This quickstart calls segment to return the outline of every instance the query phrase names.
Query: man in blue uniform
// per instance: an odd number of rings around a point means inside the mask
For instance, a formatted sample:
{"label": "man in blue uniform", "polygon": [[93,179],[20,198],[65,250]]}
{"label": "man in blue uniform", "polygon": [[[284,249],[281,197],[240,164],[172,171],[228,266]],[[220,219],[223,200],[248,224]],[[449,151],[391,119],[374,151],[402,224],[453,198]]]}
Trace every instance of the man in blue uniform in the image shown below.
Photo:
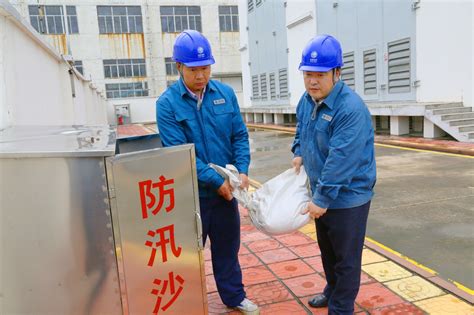
{"label": "man in blue uniform", "polygon": [[239,171],[243,188],[247,188],[249,184],[247,176],[250,159],[250,155],[247,129],[242,120],[236,96],[231,87],[210,79],[211,65],[215,63],[208,40],[199,32],[192,30],[185,30],[176,38],[173,51],[173,59],[180,74],[180,79],[162,94],[156,103],[157,122],[162,143],[166,147],[189,143],[193,143],[195,146],[200,205],[204,243],[208,235],[211,242],[211,252],[214,275],[220,297],[225,305],[239,310],[245,314],[258,314],[258,307],[247,298],[243,287],[241,270],[238,259],[238,253],[240,246],[240,220],[237,201],[233,198],[231,184],[208,165],[212,163],[222,166],[233,163]]}
{"label": "man in blue uniform", "polygon": [[360,287],[361,260],[368,214],[376,178],[376,169],[374,153],[374,138],[370,114],[362,99],[351,89],[340,80],[340,69],[343,65],[341,45],[334,37],[327,35],[313,37],[303,51],[299,69],[303,71],[305,91],[297,106],[297,130],[292,149],[294,156],[292,163],[298,173],[303,163],[310,181],[313,196],[305,211],[316,221],[317,238],[327,283],[323,293],[315,296],[307,302],[313,307],[323,307],[328,306],[329,314],[353,314],[355,299]]}

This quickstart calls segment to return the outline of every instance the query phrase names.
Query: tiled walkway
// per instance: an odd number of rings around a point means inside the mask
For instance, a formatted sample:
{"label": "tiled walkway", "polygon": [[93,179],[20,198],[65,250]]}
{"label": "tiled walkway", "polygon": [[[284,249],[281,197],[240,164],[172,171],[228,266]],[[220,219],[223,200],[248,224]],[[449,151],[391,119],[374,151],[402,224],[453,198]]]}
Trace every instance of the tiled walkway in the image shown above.
{"label": "tiled walkway", "polygon": [[[251,224],[245,209],[241,209],[241,248],[239,254],[247,296],[259,305],[261,310],[260,314],[327,314],[327,308],[319,309],[310,308],[307,303],[309,297],[322,291],[325,284],[319,249],[316,240],[314,224],[308,224],[299,231],[286,235],[271,237],[258,231]],[[361,285],[355,306],[355,314],[443,314],[474,314],[474,307],[437,287],[423,278],[366,247],[363,253],[363,271],[361,277]],[[226,308],[219,298],[212,273],[212,265],[210,258],[209,244],[206,244],[205,257],[206,276],[208,292],[209,314],[241,314]]]}

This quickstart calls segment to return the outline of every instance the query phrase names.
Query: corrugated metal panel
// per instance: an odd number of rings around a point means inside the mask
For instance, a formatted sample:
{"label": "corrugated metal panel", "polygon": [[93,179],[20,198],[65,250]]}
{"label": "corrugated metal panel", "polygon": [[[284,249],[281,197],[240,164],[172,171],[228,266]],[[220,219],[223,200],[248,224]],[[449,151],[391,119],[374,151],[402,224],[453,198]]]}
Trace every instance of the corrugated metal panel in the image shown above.
{"label": "corrugated metal panel", "polygon": [[262,73],[264,74],[260,74],[260,98],[263,100],[267,100],[267,80],[266,73]]}
{"label": "corrugated metal panel", "polygon": [[254,100],[258,100],[259,98],[259,86],[258,75],[254,75],[253,77],[252,75],[252,99]]}
{"label": "corrugated metal panel", "polygon": [[343,62],[344,64],[341,70],[341,77],[344,82],[351,88],[355,91],[355,77],[354,56],[354,52],[351,52],[343,54]]}
{"label": "corrugated metal panel", "polygon": [[364,51],[364,60],[363,58],[364,64],[364,94],[377,94],[377,86],[376,63],[376,49],[371,50]]}
{"label": "corrugated metal panel", "polygon": [[275,100],[276,98],[276,88],[275,75],[274,73],[270,73],[269,76],[270,92],[270,96],[271,100]]}
{"label": "corrugated metal panel", "polygon": [[389,93],[403,93],[410,92],[410,83],[411,79],[410,74],[410,59],[411,55],[410,48],[410,38],[399,40],[388,43],[388,81]]}
{"label": "corrugated metal panel", "polygon": [[279,70],[279,87],[280,95],[279,93],[280,99],[282,99],[288,98],[288,78],[287,69],[285,68]]}

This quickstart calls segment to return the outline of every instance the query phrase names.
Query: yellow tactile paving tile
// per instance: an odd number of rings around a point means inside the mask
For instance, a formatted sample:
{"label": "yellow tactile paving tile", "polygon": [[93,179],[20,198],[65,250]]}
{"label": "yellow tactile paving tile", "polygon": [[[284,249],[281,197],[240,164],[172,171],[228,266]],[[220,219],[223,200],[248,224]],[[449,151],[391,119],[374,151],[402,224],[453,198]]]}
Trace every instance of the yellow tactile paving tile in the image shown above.
{"label": "yellow tactile paving tile", "polygon": [[471,306],[467,303],[451,295],[445,295],[436,297],[413,303],[419,307],[426,312],[431,315],[447,315],[451,314],[462,315],[470,315],[474,314],[474,306]]}
{"label": "yellow tactile paving tile", "polygon": [[311,233],[315,233],[316,232],[315,225],[313,222],[311,223],[310,223],[306,225],[299,229],[299,231],[305,234]]}
{"label": "yellow tactile paving tile", "polygon": [[309,233],[305,233],[306,235],[314,240],[317,240],[316,232],[313,232]]}
{"label": "yellow tactile paving tile", "polygon": [[380,282],[384,282],[392,280],[396,280],[408,277],[412,275],[410,272],[394,263],[390,261],[376,263],[362,266],[363,270],[378,281]]}
{"label": "yellow tactile paving tile", "polygon": [[362,258],[362,265],[370,264],[378,262],[386,261],[388,259],[384,257],[369,249],[363,249]]}
{"label": "yellow tactile paving tile", "polygon": [[394,292],[411,302],[419,301],[425,299],[440,296],[445,294],[445,292],[436,286],[418,276],[413,276],[413,277],[387,282],[383,284]]}

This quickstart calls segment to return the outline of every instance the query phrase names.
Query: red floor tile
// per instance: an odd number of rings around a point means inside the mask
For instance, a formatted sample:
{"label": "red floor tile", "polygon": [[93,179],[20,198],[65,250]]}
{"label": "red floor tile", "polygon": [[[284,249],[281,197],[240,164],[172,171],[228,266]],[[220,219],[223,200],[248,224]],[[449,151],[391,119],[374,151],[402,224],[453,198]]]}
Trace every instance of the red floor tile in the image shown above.
{"label": "red floor tile", "polygon": [[239,250],[239,255],[243,255],[250,254],[249,250],[241,243]]}
{"label": "red floor tile", "polygon": [[287,246],[293,246],[307,244],[314,244],[315,242],[314,240],[304,234],[300,232],[296,232],[294,233],[275,237],[280,241],[280,242]]}
{"label": "red floor tile", "polygon": [[226,307],[222,302],[217,292],[215,292],[207,295],[208,301],[208,309],[209,315],[222,314],[241,315],[240,311],[236,311]]}
{"label": "red floor tile", "polygon": [[209,293],[216,292],[217,290],[216,283],[214,277],[214,275],[207,275],[206,278],[207,292]]}
{"label": "red floor tile", "polygon": [[293,260],[276,263],[268,265],[268,266],[279,278],[284,279],[291,278],[308,274],[314,273],[314,270],[301,260],[297,259],[298,260]]}
{"label": "red floor tile", "polygon": [[256,231],[247,233],[241,235],[241,241],[242,243],[246,243],[258,240],[266,239],[270,238],[269,236],[263,233],[258,231]]}
{"label": "red floor tile", "polygon": [[205,260],[205,274],[208,275],[213,274],[212,263],[212,261],[211,260],[207,260],[206,262]]}
{"label": "red floor tile", "polygon": [[265,239],[252,242],[248,243],[247,245],[250,250],[254,252],[258,252],[276,249],[283,247],[283,245],[276,240],[274,239],[268,238],[270,239]]}
{"label": "red floor tile", "polygon": [[365,284],[375,282],[375,280],[369,276],[369,275],[364,272],[361,272],[361,284]]}
{"label": "red floor tile", "polygon": [[242,270],[243,278],[243,282],[245,286],[249,286],[254,284],[258,284],[277,280],[273,274],[264,266],[262,265],[263,266],[252,267],[245,269]]}
{"label": "red floor tile", "polygon": [[206,260],[210,260],[211,258],[211,253],[209,248],[205,248],[203,252],[204,259]]}
{"label": "red floor tile", "polygon": [[241,224],[240,231],[241,229],[241,234],[244,234],[257,231],[257,230],[253,225],[249,224]]}
{"label": "red floor tile", "polygon": [[288,287],[296,296],[301,297],[322,293],[326,283],[324,279],[320,275],[316,274],[311,274],[303,276],[284,280],[283,281]]}
{"label": "red floor tile", "polygon": [[[328,307],[320,308],[313,308],[308,305],[308,308],[311,312],[311,314],[318,315],[327,315],[328,313]],[[354,313],[357,314],[360,312],[365,312],[356,304],[354,304]],[[309,299],[313,297],[311,296],[307,297],[300,300],[307,305]]]}
{"label": "red floor tile", "polygon": [[407,315],[421,315],[425,313],[420,309],[414,305],[409,303],[404,303],[402,304],[398,304],[385,307],[378,309],[372,310],[371,309],[370,314],[379,315],[396,315],[400,314]]}
{"label": "red floor tile", "polygon": [[251,254],[246,254],[248,255],[239,255],[239,262],[242,269],[256,266],[261,265],[263,265],[262,264],[255,255]]}
{"label": "red floor tile", "polygon": [[306,263],[316,271],[320,273],[324,273],[324,270],[322,264],[321,258],[320,256],[316,256],[316,257],[307,258],[303,259]]}
{"label": "red floor tile", "polygon": [[289,249],[285,248],[280,248],[278,249],[261,252],[256,253],[257,256],[266,264],[296,259],[297,257],[296,255],[292,253]]}
{"label": "red floor tile", "polygon": [[292,246],[290,249],[298,256],[302,258],[306,258],[314,256],[317,256],[321,254],[320,251],[319,247],[316,242],[312,242],[314,243],[301,245],[296,246]]}
{"label": "red floor tile", "polygon": [[295,301],[288,301],[284,302],[278,303],[267,305],[266,305],[260,308],[260,314],[263,315],[290,315],[288,314],[295,315],[306,315],[307,313],[303,307]]}
{"label": "red floor tile", "polygon": [[292,296],[288,290],[278,281],[273,281],[246,287],[246,292],[249,299],[255,303],[260,306],[273,303],[280,302],[292,299]]}
{"label": "red floor tile", "polygon": [[397,304],[400,304],[404,302],[400,297],[379,283],[372,283],[370,284],[361,285],[356,301],[360,306],[366,309],[374,309]]}

